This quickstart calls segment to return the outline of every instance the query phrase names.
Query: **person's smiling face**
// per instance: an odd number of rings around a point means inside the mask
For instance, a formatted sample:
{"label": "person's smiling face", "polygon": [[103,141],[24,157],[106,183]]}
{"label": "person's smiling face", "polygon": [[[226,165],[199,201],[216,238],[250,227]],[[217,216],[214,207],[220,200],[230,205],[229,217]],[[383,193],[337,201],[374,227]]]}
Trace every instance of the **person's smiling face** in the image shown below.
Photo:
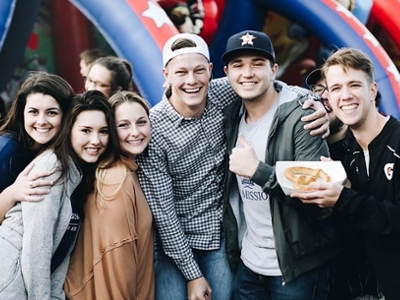
{"label": "person's smiling face", "polygon": [[91,90],[97,90],[101,92],[108,98],[110,97],[111,93],[111,85],[112,87],[111,80],[111,71],[109,70],[105,67],[99,64],[94,64],[90,69],[85,79],[85,89],[86,91]]}
{"label": "person's smiling face", "polygon": [[272,65],[269,59],[256,53],[250,52],[238,56],[232,59],[227,65],[224,70],[229,80],[230,84],[233,89],[243,100],[248,101],[257,100],[266,96],[268,92],[273,90],[273,83],[278,69],[276,65]]}
{"label": "person's smiling face", "polygon": [[107,147],[109,139],[108,126],[105,115],[102,111],[96,110],[82,111],[77,117],[72,127],[70,140],[73,149],[80,159],[88,163],[95,163],[105,151]]}
{"label": "person's smiling face", "polygon": [[52,96],[39,93],[35,93],[27,96],[24,111],[24,126],[25,130],[34,142],[33,149],[36,150],[42,145],[49,143],[56,135],[59,131],[63,116],[63,114],[59,104]]}
{"label": "person's smiling face", "polygon": [[118,106],[115,111],[116,124],[120,148],[122,154],[129,158],[134,159],[138,154],[142,153],[150,141],[151,135],[151,127],[149,118],[143,106],[138,103],[130,102],[125,102]]}
{"label": "person's smiling face", "polygon": [[350,68],[345,68],[340,65],[334,65],[329,67],[326,73],[326,79],[329,95],[329,102],[335,114],[345,125],[357,127],[362,126],[370,112],[376,112],[375,100],[377,89],[377,83],[369,83],[365,74],[363,71]]}
{"label": "person's smiling face", "polygon": [[209,83],[211,75],[212,65],[202,54],[194,53],[185,54],[179,55],[170,60],[167,65],[163,70],[164,75],[167,82],[171,87],[172,95],[169,100],[177,112],[186,117],[198,117],[198,114],[202,113],[205,106]]}

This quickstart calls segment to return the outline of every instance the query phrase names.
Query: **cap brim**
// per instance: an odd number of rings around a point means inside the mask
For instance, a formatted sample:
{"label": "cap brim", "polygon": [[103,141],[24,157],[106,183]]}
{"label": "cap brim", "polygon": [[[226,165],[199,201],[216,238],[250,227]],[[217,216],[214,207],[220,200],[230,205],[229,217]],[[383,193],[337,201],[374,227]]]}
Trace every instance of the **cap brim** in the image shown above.
{"label": "cap brim", "polygon": [[305,81],[308,86],[315,84],[316,84],[317,81],[321,79],[321,69],[316,69],[310,73],[309,74],[306,78]]}
{"label": "cap brim", "polygon": [[267,58],[272,61],[275,62],[274,57],[268,52],[263,49],[257,48],[238,48],[233,50],[225,52],[222,56],[222,60],[226,63],[227,63],[233,59],[234,57],[238,56],[242,53],[246,52],[251,53],[251,52],[256,53],[260,53]]}

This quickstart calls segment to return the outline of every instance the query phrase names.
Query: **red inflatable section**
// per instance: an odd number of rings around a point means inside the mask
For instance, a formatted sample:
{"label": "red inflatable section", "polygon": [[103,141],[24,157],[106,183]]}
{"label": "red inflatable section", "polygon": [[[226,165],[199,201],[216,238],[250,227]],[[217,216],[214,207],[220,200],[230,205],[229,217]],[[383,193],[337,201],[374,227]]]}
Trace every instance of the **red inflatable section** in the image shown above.
{"label": "red inflatable section", "polygon": [[211,42],[212,38],[213,37],[218,25],[217,17],[218,13],[218,7],[217,3],[213,0],[205,0],[203,1],[205,14],[204,19],[204,23],[203,28],[200,35],[201,35],[204,40],[209,44]]}
{"label": "red inflatable section", "polygon": [[388,0],[374,0],[370,15],[370,17],[376,20],[378,24],[379,24],[387,31],[389,35],[394,41],[400,49],[400,23],[398,19],[397,13],[400,12],[400,1],[398,0],[386,1]]}
{"label": "red inflatable section", "polygon": [[91,44],[87,36],[92,36],[89,27],[88,20],[81,14],[79,10],[68,1],[54,1],[50,2],[52,14],[58,18],[52,18],[52,22],[54,51],[57,75],[58,74],[69,82],[76,92],[80,92],[84,90],[83,80],[79,72],[79,56],[82,51],[91,48]]}
{"label": "red inflatable section", "polygon": [[[167,40],[172,36],[178,32],[173,26],[163,26],[159,29],[152,19],[143,15],[143,12],[148,10],[150,4],[146,1],[126,0],[126,3],[131,7],[133,12],[137,12],[137,17],[140,19],[144,26],[149,32],[158,46],[160,50],[162,50]],[[172,25],[172,21],[171,24]]]}

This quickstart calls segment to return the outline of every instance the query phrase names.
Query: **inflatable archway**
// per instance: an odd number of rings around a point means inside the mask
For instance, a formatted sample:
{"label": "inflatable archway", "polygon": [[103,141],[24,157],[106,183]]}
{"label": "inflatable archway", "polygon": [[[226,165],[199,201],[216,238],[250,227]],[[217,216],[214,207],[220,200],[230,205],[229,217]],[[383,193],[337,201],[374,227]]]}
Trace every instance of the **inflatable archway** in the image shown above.
{"label": "inflatable archway", "polygon": [[387,31],[389,35],[400,49],[400,34],[399,36],[400,28],[400,23],[397,16],[394,12],[400,11],[400,1],[375,0],[374,0],[370,15],[374,19]]}
{"label": "inflatable archway", "polygon": [[116,52],[118,56],[125,58],[131,62],[134,68],[134,81],[142,95],[153,105],[161,100],[163,90],[162,87],[164,81],[161,70],[162,66],[162,48],[169,37],[177,33],[176,29],[165,13],[158,4],[153,1],[139,0],[71,0],[72,3],[96,26]]}
{"label": "inflatable archway", "polygon": [[[383,99],[386,99],[382,103],[382,109],[386,112],[398,118],[399,118],[400,96],[400,76],[395,66],[392,61],[376,39],[362,23],[356,18],[340,5],[328,0],[323,0],[314,4],[306,1],[300,6],[295,7],[288,15],[288,18],[300,23],[311,31],[326,45],[332,47],[330,48],[347,46],[361,49],[369,55],[375,66],[375,79],[379,85],[379,89]],[[296,9],[300,10],[305,8],[304,15],[304,19],[300,18],[300,14],[295,13]],[[279,6],[275,5],[274,10],[281,14]],[[305,23],[307,19],[311,21]]]}
{"label": "inflatable archway", "polygon": [[[265,20],[265,11],[269,9],[301,25],[309,30],[325,45],[332,49],[336,49],[345,46],[361,49],[370,56],[375,66],[375,75],[383,101],[382,106],[383,111],[399,118],[400,96],[400,76],[394,64],[376,39],[363,24],[341,5],[330,0],[311,1],[303,0],[256,0],[252,1],[230,0],[228,8],[225,9],[219,26],[210,47],[216,71],[222,69],[223,65],[220,58],[224,50],[224,44],[228,37],[241,30],[250,29],[261,30],[264,24],[260,24],[260,19]],[[235,14],[235,21],[230,17]]]}
{"label": "inflatable archway", "polygon": [[[210,45],[211,56],[215,66],[215,76],[218,77],[218,69],[222,73],[222,62],[220,58],[223,52],[227,38],[238,31],[248,29],[262,30],[267,11],[271,10],[301,25],[309,30],[325,45],[333,49],[344,46],[356,47],[369,54],[376,67],[375,75],[382,95],[382,110],[399,118],[400,96],[399,74],[391,60],[370,32],[356,18],[340,5],[330,0],[311,1],[307,0],[230,0],[224,8],[219,25]],[[140,91],[153,105],[161,99],[164,80],[161,73],[162,58],[161,49],[167,39],[178,32],[156,1],[152,0],[69,0],[94,23],[118,55],[129,60],[134,65],[134,79]],[[0,83],[0,90],[4,86],[23,53],[24,47],[29,37],[39,6],[40,0],[32,0],[22,4],[22,0],[11,0],[0,3],[0,61],[2,61],[2,75]],[[378,5],[371,11],[376,13]],[[385,0],[374,0],[381,3]]]}
{"label": "inflatable archway", "polygon": [[[256,0],[250,1],[232,0],[225,7],[217,30],[210,47],[211,54],[215,67],[216,77],[222,76],[222,63],[220,58],[224,50],[226,40],[231,35],[241,30],[252,28],[261,31],[268,8],[302,25],[320,39],[324,44],[333,49],[345,46],[358,48],[369,54],[376,67],[375,75],[382,95],[382,110],[399,118],[400,94],[399,75],[394,65],[386,53],[365,26],[342,6],[330,0],[313,1],[297,0]],[[160,71],[161,67],[161,51],[163,43],[176,31],[156,2],[149,0],[108,1],[90,0],[71,0],[100,30],[119,55],[131,61],[135,69],[135,81],[143,94],[154,104],[161,99],[163,78]]]}
{"label": "inflatable archway", "polygon": [[[282,8],[285,4],[290,2],[293,8],[287,15],[290,20],[300,23],[314,33],[323,43],[331,48],[347,46],[361,49],[369,55],[375,66],[375,79],[378,84],[382,99],[393,100],[382,102],[382,109],[386,112],[398,118],[399,118],[400,96],[400,76],[394,64],[380,44],[364,25],[342,6],[334,2],[328,0],[312,3],[305,1],[299,6],[300,2],[290,1],[280,1],[281,6],[274,4],[274,7],[270,6],[276,12],[283,14]],[[304,20],[310,20],[305,23]]]}
{"label": "inflatable archway", "polygon": [[0,48],[3,46],[5,38],[6,38],[9,28],[14,9],[16,1],[15,0],[13,1],[8,1],[10,2],[5,1],[1,2],[0,5]]}
{"label": "inflatable archway", "polygon": [[13,0],[11,1],[5,0],[0,1],[0,58],[1,66],[0,87],[0,91],[4,90],[5,86],[11,77],[15,68],[23,56],[24,51],[30,35],[33,29],[34,24],[39,8],[40,0],[32,0],[28,1],[20,0]]}

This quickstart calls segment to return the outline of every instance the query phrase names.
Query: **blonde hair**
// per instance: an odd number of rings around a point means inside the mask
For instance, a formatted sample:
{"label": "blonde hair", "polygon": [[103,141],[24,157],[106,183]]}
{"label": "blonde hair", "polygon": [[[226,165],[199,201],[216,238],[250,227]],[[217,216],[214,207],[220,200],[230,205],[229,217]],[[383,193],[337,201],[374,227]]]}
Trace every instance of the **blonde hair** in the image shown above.
{"label": "blonde hair", "polygon": [[119,91],[110,97],[108,101],[109,101],[114,112],[115,113],[116,108],[120,105],[126,102],[132,103],[136,103],[140,104],[145,110],[148,117],[150,113],[150,107],[147,101],[138,94],[136,92],[128,91]]}
{"label": "blonde hair", "polygon": [[345,47],[340,49],[334,53],[328,58],[324,64],[321,69],[321,75],[323,79],[326,79],[326,75],[330,67],[336,65],[342,66],[344,71],[347,72],[347,69],[350,68],[364,72],[365,75],[369,84],[371,84],[375,81],[374,76],[374,66],[371,60],[367,54],[358,49],[354,48],[349,48]]}
{"label": "blonde hair", "polygon": [[[112,201],[118,193],[122,187],[123,183],[128,175],[132,172],[130,170],[120,159],[115,165],[123,172],[122,177],[118,186],[114,190],[111,194],[105,194],[103,191],[103,187],[109,185],[105,180],[107,173],[108,169],[101,166],[97,167],[95,175],[96,179],[95,187],[96,192],[95,196],[97,202],[104,210],[106,201]],[[111,105],[114,114],[117,107],[125,102],[136,103],[140,104],[145,110],[148,116],[150,112],[150,107],[147,101],[138,94],[134,92],[130,91],[118,91],[109,98],[108,101]]]}
{"label": "blonde hair", "polygon": [[118,180],[120,181],[116,188],[110,193],[103,193],[103,187],[111,185],[110,183],[105,181],[106,176],[109,169],[100,167],[97,168],[95,174],[96,181],[95,184],[95,198],[98,205],[104,209],[107,201],[113,201],[120,190],[121,190],[123,183],[130,172],[129,168],[125,164],[119,161],[113,166],[118,167],[118,170],[122,172],[122,178]]}

